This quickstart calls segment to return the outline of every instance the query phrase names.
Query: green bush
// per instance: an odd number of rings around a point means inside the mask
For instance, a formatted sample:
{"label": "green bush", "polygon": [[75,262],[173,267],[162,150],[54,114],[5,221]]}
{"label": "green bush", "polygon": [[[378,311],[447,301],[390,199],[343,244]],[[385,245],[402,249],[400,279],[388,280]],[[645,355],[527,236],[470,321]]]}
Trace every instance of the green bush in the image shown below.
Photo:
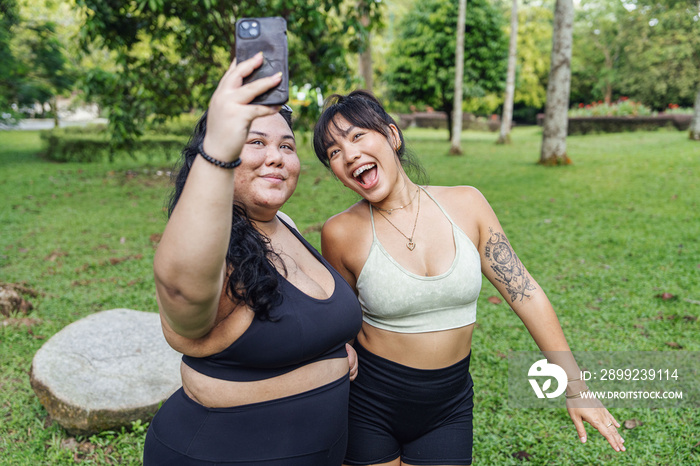
{"label": "green bush", "polygon": [[[580,103],[574,108],[568,110],[568,135],[576,135],[598,133],[610,133],[632,131],[652,131],[661,128],[675,128],[682,131],[686,130],[690,127],[691,113],[675,104],[669,104],[665,112],[659,113],[652,110],[640,102],[636,102],[622,96],[618,101],[608,104],[601,101],[586,104]],[[537,114],[537,124],[542,126],[544,118],[544,114]]]}
{"label": "green bush", "polygon": [[[421,128],[442,129],[447,129],[447,118],[445,112],[417,112],[409,114],[398,114],[398,124],[403,129],[411,127]],[[497,131],[500,127],[500,120],[498,116],[489,118],[468,113],[464,113],[462,121],[462,130],[487,131]]]}
{"label": "green bush", "polygon": [[189,137],[192,133],[196,124],[204,111],[200,111],[196,113],[185,113],[174,119],[163,122],[152,122],[145,134],[168,134]]}
{"label": "green bush", "polygon": [[687,130],[690,125],[691,115],[680,114],[672,115],[659,114],[654,116],[604,116],[582,117],[570,117],[568,121],[568,135],[575,135],[597,133],[611,133],[631,131],[652,131],[661,128],[675,128],[681,131]]}
{"label": "green bush", "polygon": [[132,150],[115,150],[110,146],[109,134],[104,127],[74,128],[63,128],[42,132],[41,137],[43,144],[43,153],[47,159],[58,162],[78,162],[89,163],[115,159],[126,155],[135,158],[143,157],[149,159],[156,157],[166,159],[176,159],[189,138],[176,134],[162,134],[148,133],[139,139]]}

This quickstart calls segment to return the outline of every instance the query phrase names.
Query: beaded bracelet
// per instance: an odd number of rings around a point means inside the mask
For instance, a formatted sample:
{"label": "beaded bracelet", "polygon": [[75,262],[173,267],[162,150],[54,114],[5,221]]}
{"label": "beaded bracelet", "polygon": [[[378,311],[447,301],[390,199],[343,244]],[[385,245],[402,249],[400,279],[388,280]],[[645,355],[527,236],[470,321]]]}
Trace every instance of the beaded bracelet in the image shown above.
{"label": "beaded bracelet", "polygon": [[224,162],[214,158],[204,152],[203,147],[203,141],[201,141],[198,146],[198,151],[201,156],[207,161],[219,167],[226,169],[232,169],[236,167],[242,163],[240,157],[236,160],[232,162]]}

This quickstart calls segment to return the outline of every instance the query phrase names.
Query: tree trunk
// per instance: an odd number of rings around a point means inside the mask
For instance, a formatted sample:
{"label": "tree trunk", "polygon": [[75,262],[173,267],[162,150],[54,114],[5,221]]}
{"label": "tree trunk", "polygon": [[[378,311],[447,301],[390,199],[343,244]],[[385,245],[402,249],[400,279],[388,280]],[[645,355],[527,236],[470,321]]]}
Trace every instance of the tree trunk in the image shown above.
{"label": "tree trunk", "polygon": [[58,109],[57,98],[54,96],[49,102],[51,110],[52,110],[54,123],[54,128],[59,128],[60,124],[58,112]]}
{"label": "tree trunk", "polygon": [[[443,110],[446,115],[448,134],[448,141],[452,141],[454,133],[453,109],[449,103],[446,103]],[[452,154],[455,155],[460,155],[458,154]]]}
{"label": "tree trunk", "polygon": [[449,153],[453,155],[462,155],[461,142],[462,120],[463,111],[462,108],[463,97],[464,53],[464,43],[466,10],[466,0],[459,0],[458,25],[456,35],[455,68],[454,97],[453,111],[454,115],[452,119],[451,146]]}
{"label": "tree trunk", "polygon": [[604,101],[606,105],[611,105],[612,101],[612,85],[611,81],[606,83],[606,88],[605,92]]}
{"label": "tree trunk", "polygon": [[[370,92],[373,90],[373,69],[371,47],[371,33],[367,28],[362,45],[362,50],[359,56],[359,71],[364,83],[364,89]],[[363,27],[368,28],[370,23],[368,8],[365,0],[359,0],[357,4],[359,11],[363,12],[360,20]]]}
{"label": "tree trunk", "polygon": [[606,76],[605,89],[604,101],[607,106],[611,105],[612,101],[612,79],[614,67],[614,62],[607,49],[605,52],[605,62],[607,70]]}
{"label": "tree trunk", "polygon": [[694,106],[694,112],[691,124],[689,133],[690,139],[696,141],[700,141],[700,89],[699,87]]}
{"label": "tree trunk", "polygon": [[570,160],[566,153],[566,139],[568,127],[568,113],[571,73],[572,39],[574,9],[572,0],[557,0],[555,10],[551,59],[551,65],[547,90],[546,105],[541,152],[539,163],[545,165],[554,165],[571,164]]}
{"label": "tree trunk", "polygon": [[368,42],[365,47],[364,51],[360,54],[359,59],[359,70],[364,82],[364,89],[370,92],[374,91],[373,90],[373,68],[371,52],[371,47],[369,43],[369,37],[370,33],[368,31]]}
{"label": "tree trunk", "polygon": [[498,144],[505,144],[510,143],[510,132],[512,123],[516,68],[517,50],[518,21],[517,0],[513,0],[512,4],[511,19],[511,25],[506,87],[505,92],[502,118],[499,137],[497,141]]}

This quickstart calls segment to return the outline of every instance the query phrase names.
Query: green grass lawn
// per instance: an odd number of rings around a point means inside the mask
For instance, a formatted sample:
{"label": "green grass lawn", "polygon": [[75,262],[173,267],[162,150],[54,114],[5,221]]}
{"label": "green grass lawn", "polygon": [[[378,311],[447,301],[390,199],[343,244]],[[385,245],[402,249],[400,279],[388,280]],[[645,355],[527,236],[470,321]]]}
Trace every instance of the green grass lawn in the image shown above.
{"label": "green grass lawn", "polygon": [[[667,131],[569,137],[567,149],[574,165],[547,169],[536,165],[541,137],[539,128],[517,128],[511,146],[496,146],[494,133],[463,133],[464,157],[448,157],[447,132],[413,129],[406,132],[407,143],[429,172],[431,184],[469,184],[481,190],[493,206],[516,252],[552,300],[574,351],[679,351],[700,351],[700,145],[689,141],[685,132]],[[30,388],[28,373],[34,354],[49,337],[71,322],[103,309],[126,308],[157,312],[151,269],[154,249],[166,221],[164,209],[172,161],[146,157],[98,164],[56,164],[41,159],[37,132],[0,132],[0,282],[21,283],[37,292],[32,313],[3,320],[0,326],[0,463],[14,465],[65,464],[140,464],[146,423],[121,431],[74,439],[52,422]],[[589,442],[582,446],[565,410],[519,409],[508,404],[508,351],[536,351],[535,344],[516,315],[504,304],[489,303],[496,290],[485,280],[480,300],[471,365],[475,383],[474,464],[700,464],[700,416],[697,408],[661,409],[611,409],[619,421],[638,419],[643,425],[622,432],[628,452],[616,454],[588,424]],[[285,210],[315,246],[320,244],[319,229],[325,219],[357,200],[315,160],[307,137],[300,146],[303,167],[299,188]],[[663,293],[672,293],[673,299],[660,299]]]}

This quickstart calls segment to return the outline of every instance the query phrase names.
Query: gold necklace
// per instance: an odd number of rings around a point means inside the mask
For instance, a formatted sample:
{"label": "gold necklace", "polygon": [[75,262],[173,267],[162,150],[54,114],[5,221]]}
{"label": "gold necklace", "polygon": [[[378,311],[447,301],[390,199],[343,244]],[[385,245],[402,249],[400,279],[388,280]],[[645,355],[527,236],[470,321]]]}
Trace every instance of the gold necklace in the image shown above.
{"label": "gold necklace", "polygon": [[[411,251],[413,251],[416,245],[413,241],[413,237],[415,232],[420,209],[420,194],[418,194],[418,200],[416,217],[414,223],[410,238],[407,236],[395,225],[381,212],[381,209],[378,210],[378,213],[403,236],[408,240],[406,247]],[[418,192],[421,191],[419,187]]]}
{"label": "gold necklace", "polygon": [[389,214],[391,214],[393,211],[402,209],[412,204],[420,189],[419,186],[409,202],[405,205],[398,207],[387,209],[381,208],[377,206],[374,206],[377,210],[385,212]]}

